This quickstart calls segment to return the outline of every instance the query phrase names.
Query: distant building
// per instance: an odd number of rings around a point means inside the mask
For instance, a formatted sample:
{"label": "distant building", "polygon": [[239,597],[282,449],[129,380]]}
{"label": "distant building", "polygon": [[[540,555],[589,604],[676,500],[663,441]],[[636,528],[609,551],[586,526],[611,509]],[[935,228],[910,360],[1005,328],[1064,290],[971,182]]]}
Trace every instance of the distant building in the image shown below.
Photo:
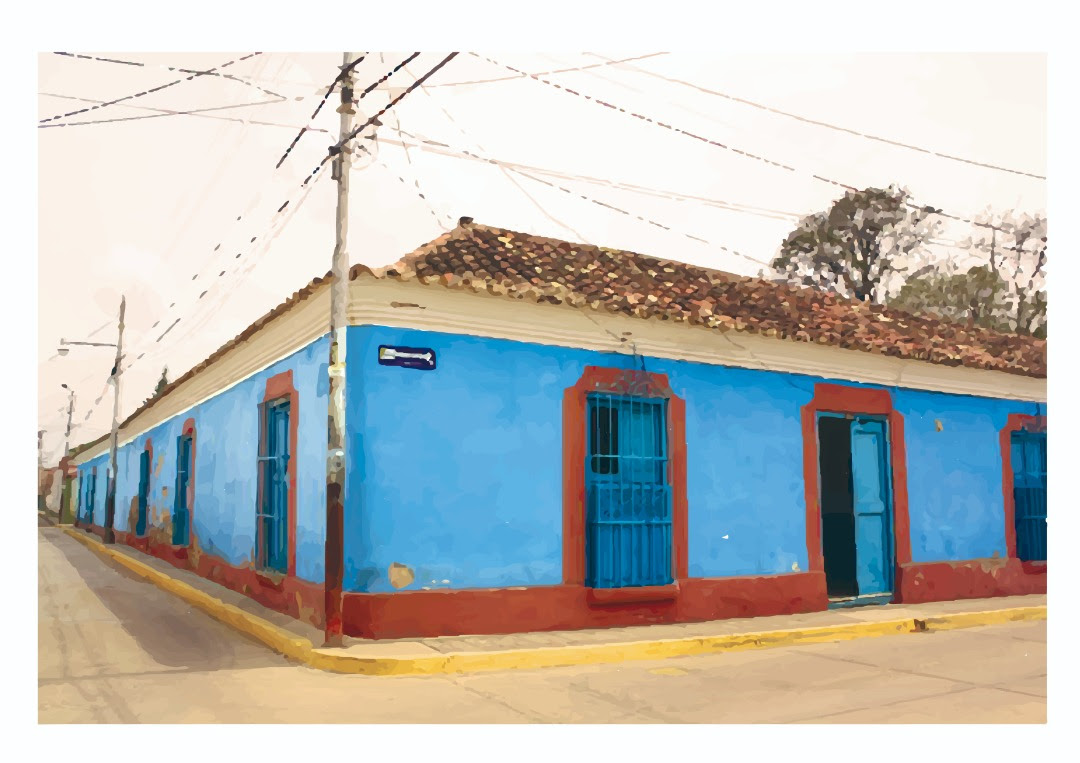
{"label": "distant building", "polygon": [[[819,610],[829,606],[1003,595],[1046,591],[1046,341],[999,334],[689,265],[481,226],[464,217],[457,228],[386,269],[351,269],[346,388],[348,455],[344,529],[345,632],[370,638],[521,631],[697,620]],[[323,617],[329,284],[318,278],[138,409],[121,427],[116,523],[118,538],[317,625]],[[108,442],[105,437],[76,454],[80,516],[99,532],[105,516]]]}

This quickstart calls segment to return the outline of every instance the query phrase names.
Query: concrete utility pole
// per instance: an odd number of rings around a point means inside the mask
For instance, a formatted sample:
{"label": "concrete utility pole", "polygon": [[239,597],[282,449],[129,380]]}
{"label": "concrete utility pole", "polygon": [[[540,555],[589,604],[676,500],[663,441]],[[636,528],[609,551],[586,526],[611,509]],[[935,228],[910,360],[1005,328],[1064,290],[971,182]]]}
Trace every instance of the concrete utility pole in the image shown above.
{"label": "concrete utility pole", "polygon": [[112,544],[115,540],[114,526],[117,473],[117,456],[119,417],[120,393],[120,379],[122,371],[122,343],[124,327],[124,318],[126,306],[126,298],[122,296],[120,306],[115,362],[112,372],[112,380],[114,387],[114,404],[110,440],[110,463],[106,499],[106,518],[103,541],[107,544]]}
{"label": "concrete utility pole", "polygon": [[37,436],[38,440],[38,471],[37,475],[38,495],[38,510],[42,512],[45,508],[45,504],[43,482],[44,462],[43,457],[43,437],[46,430],[38,430]]}
{"label": "concrete utility pole", "polygon": [[67,457],[70,447],[70,436],[72,429],[72,422],[75,403],[75,393],[73,389],[69,388],[64,383],[63,387],[69,389],[69,400],[67,426],[65,432],[65,438],[64,457]]}
{"label": "concrete utility pole", "polygon": [[340,116],[340,135],[338,146],[330,150],[334,152],[333,175],[337,182],[336,243],[333,255],[331,291],[328,426],[328,446],[326,468],[325,619],[325,641],[328,646],[341,646],[343,641],[342,596],[343,572],[343,526],[345,475],[345,388],[347,309],[349,278],[349,258],[347,250],[349,177],[351,165],[351,150],[347,142],[353,128],[354,109],[353,104],[354,77],[351,64],[356,54],[345,51],[342,63]]}

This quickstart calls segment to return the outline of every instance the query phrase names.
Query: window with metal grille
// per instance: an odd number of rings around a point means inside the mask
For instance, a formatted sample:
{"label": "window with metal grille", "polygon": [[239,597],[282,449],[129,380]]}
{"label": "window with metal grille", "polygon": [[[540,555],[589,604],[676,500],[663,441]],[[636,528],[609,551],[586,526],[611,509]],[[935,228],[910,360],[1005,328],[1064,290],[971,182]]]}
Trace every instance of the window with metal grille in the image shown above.
{"label": "window with metal grille", "polygon": [[286,400],[270,401],[263,405],[263,442],[259,459],[261,470],[262,487],[261,500],[257,515],[260,545],[259,554],[261,567],[278,572],[287,572],[288,526],[288,480],[290,403]]}
{"label": "window with metal grille", "polygon": [[94,514],[94,506],[96,490],[96,467],[88,474],[86,493],[86,504],[84,507],[83,518],[86,523],[92,523]]}
{"label": "window with metal grille", "polygon": [[191,469],[192,438],[190,434],[180,435],[177,441],[177,475],[175,495],[175,504],[173,516],[173,533],[172,544],[177,545],[187,545],[189,541],[189,512],[188,499]]}
{"label": "window with metal grille", "polygon": [[592,393],[588,395],[588,443],[586,461],[586,585],[596,588],[666,585],[673,581],[672,493],[668,477],[667,399]]}
{"label": "window with metal grille", "polygon": [[1018,557],[1024,561],[1046,561],[1047,552],[1047,449],[1045,433],[1020,431],[1011,433],[1011,456],[1013,472],[1014,514]]}
{"label": "window with metal grille", "polygon": [[138,501],[138,512],[135,531],[136,536],[142,536],[146,534],[147,528],[148,503],[149,493],[150,467],[151,453],[147,450],[143,450],[140,454],[140,471]]}

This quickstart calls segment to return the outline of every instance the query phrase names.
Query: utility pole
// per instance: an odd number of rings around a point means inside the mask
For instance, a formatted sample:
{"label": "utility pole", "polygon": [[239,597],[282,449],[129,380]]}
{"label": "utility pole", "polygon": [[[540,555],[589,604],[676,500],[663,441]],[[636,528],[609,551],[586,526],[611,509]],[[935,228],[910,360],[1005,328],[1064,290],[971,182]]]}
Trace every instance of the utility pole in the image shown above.
{"label": "utility pole", "polygon": [[[66,458],[68,454],[70,446],[70,436],[72,429],[72,422],[75,403],[75,394],[74,390],[69,388],[69,395],[68,418],[65,433],[65,440],[64,457]],[[65,383],[64,387],[68,387]]]}
{"label": "utility pole", "polygon": [[43,474],[44,470],[43,449],[43,437],[46,430],[38,430],[37,436],[38,440],[38,471],[37,475],[38,495],[38,510],[42,512],[45,508],[45,503],[43,489]]}
{"label": "utility pole", "polygon": [[349,278],[349,258],[347,250],[349,177],[351,165],[351,150],[347,143],[353,128],[353,101],[354,79],[351,65],[355,53],[344,52],[340,89],[340,138],[337,146],[330,150],[334,153],[333,176],[337,182],[336,241],[332,262],[328,412],[328,446],[326,468],[326,501],[325,584],[325,641],[327,646],[341,646],[343,642],[342,595],[343,575],[343,529],[345,469],[345,396],[347,309]]}
{"label": "utility pole", "polygon": [[120,394],[120,381],[122,370],[122,344],[126,303],[126,298],[122,296],[120,305],[115,363],[111,374],[114,387],[114,404],[110,440],[110,463],[106,499],[106,518],[103,541],[107,544],[112,544],[115,540],[114,526],[117,473],[117,458]]}

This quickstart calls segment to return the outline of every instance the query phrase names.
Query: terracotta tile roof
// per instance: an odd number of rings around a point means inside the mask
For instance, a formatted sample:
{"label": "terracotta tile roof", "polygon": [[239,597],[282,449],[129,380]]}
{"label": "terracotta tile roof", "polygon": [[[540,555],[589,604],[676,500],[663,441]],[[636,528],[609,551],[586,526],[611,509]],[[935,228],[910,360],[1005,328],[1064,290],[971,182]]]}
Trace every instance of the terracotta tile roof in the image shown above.
{"label": "terracotta tile roof", "polygon": [[[372,272],[377,277],[412,280],[551,303],[566,303],[585,309],[599,309],[645,318],[683,321],[724,330],[736,330],[954,366],[964,366],[1046,378],[1046,341],[1023,335],[1005,334],[862,303],[809,288],[795,288],[763,280],[629,252],[535,236],[473,223],[464,217],[458,227],[392,265]],[[354,266],[352,277],[368,269]]]}
{"label": "terracotta tile roof", "polygon": [[[1046,378],[1046,341],[964,326],[928,316],[920,317],[874,305],[865,305],[813,289],[796,289],[762,280],[625,251],[568,242],[475,224],[464,217],[460,225],[392,265],[374,271],[360,264],[351,268],[350,281],[365,273],[381,278],[412,280],[557,304],[564,302],[586,309],[604,309],[639,317],[679,320],[724,330],[732,329],[956,366],[960,365]],[[332,274],[315,278],[142,405],[121,423],[121,428],[274,319],[312,295]],[[73,457],[107,440],[108,434],[72,449]]]}

